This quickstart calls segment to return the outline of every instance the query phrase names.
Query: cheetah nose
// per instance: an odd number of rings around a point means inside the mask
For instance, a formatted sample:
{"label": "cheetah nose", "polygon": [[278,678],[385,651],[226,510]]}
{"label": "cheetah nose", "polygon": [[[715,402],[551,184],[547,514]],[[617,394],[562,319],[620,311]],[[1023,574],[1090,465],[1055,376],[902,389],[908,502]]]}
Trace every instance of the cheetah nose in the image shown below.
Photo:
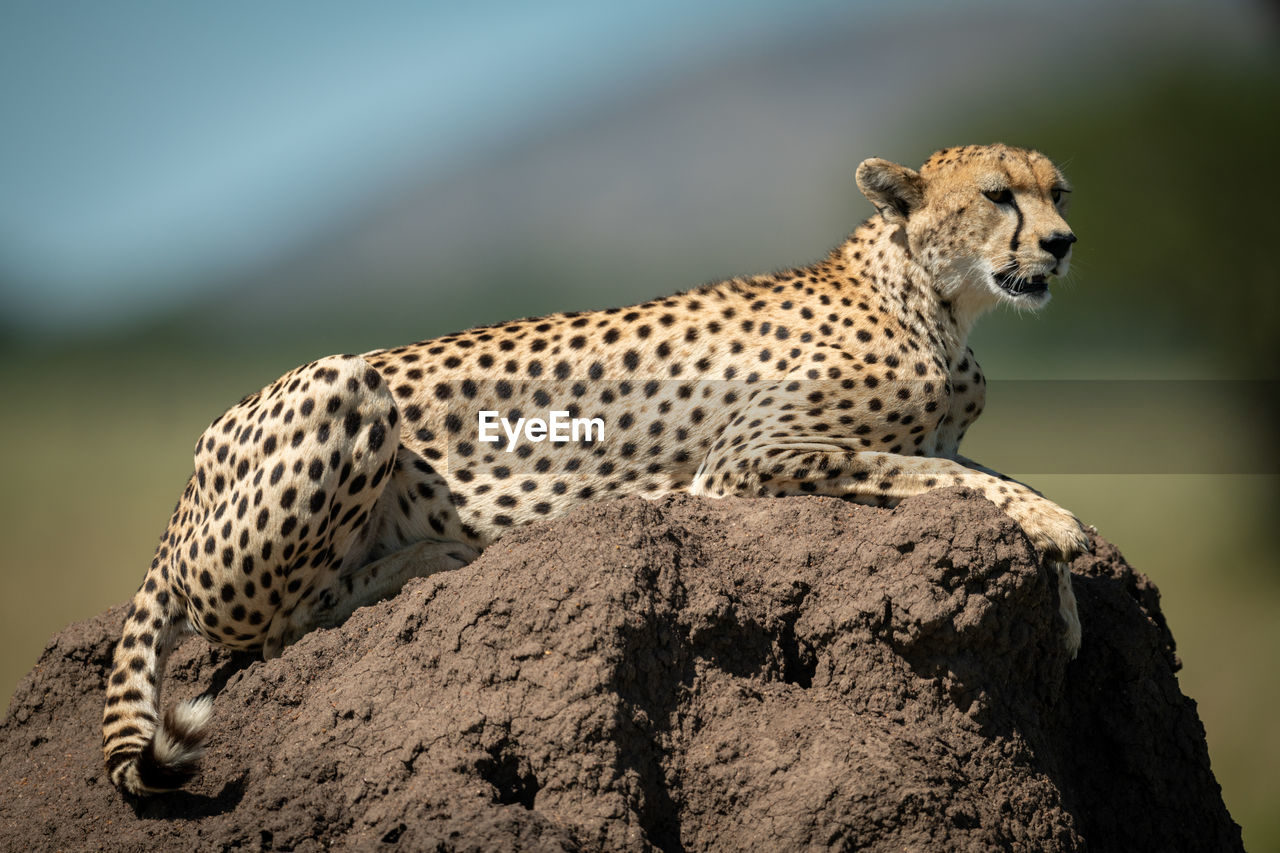
{"label": "cheetah nose", "polygon": [[1069,232],[1065,234],[1054,234],[1048,239],[1041,239],[1040,244],[1041,248],[1047,251],[1055,257],[1055,259],[1060,260],[1067,254],[1072,244],[1077,241],[1077,237],[1072,233]]}

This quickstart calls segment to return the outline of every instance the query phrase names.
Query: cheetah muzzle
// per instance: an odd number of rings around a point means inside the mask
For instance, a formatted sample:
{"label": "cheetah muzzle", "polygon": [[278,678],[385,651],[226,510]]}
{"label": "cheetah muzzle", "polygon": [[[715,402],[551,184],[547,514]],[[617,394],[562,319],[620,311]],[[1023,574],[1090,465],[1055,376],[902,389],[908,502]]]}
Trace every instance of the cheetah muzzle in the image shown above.
{"label": "cheetah muzzle", "polygon": [[[325,358],[291,371],[215,419],[195,444],[194,467],[129,611],[106,689],[102,747],[110,777],[124,792],[146,794],[178,788],[197,770],[212,702],[206,698],[160,711],[158,698],[166,655],[181,637],[194,631],[217,645],[275,656],[309,630],[338,624],[357,608],[396,593],[409,578],[463,567],[510,528],[563,514],[578,503],[629,495],[653,498],[684,491],[707,497],[825,495],[885,506],[931,489],[959,485],[977,490],[1016,521],[1056,575],[1065,646],[1073,657],[1081,640],[1067,561],[1089,545],[1076,516],[1023,485],[959,455],[960,442],[985,405],[986,380],[966,340],[977,317],[1000,302],[1037,309],[1047,301],[1050,278],[1065,273],[1074,236],[1063,218],[1068,185],[1051,161],[1037,152],[993,145],[943,149],[916,170],[877,158],[858,166],[856,183],[878,211],[822,260],[802,268],[720,282],[629,307],[518,320],[386,350]],[[601,421],[604,434],[556,442],[535,412]],[[477,432],[486,415],[531,426],[504,446]]]}
{"label": "cheetah muzzle", "polygon": [[1023,277],[1015,271],[1007,271],[996,274],[995,279],[998,285],[1007,292],[1015,295],[1038,296],[1047,293],[1049,284],[1047,276],[1040,274],[1029,277]]}

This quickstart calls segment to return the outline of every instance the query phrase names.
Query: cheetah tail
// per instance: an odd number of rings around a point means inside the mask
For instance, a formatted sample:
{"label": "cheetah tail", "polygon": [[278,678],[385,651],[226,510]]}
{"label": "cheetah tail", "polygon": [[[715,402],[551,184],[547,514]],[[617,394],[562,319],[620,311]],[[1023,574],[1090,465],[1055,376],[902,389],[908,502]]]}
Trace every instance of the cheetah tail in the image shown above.
{"label": "cheetah tail", "polygon": [[159,720],[160,683],[168,654],[189,628],[166,590],[156,591],[152,576],[134,598],[114,655],[113,671],[108,681],[103,721],[103,751],[107,772],[118,789],[131,794],[143,796],[178,789],[194,775],[202,752],[213,701],[206,695],[169,708]]}

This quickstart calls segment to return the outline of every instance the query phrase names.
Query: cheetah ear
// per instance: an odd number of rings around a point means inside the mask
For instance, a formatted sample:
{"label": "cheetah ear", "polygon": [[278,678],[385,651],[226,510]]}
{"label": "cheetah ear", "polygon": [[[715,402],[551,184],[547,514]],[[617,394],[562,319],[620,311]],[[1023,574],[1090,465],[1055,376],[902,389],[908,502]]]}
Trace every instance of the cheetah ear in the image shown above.
{"label": "cheetah ear", "polygon": [[904,222],[923,202],[924,185],[921,177],[915,170],[878,158],[863,160],[856,171],[856,181],[860,190],[874,205],[887,222]]}

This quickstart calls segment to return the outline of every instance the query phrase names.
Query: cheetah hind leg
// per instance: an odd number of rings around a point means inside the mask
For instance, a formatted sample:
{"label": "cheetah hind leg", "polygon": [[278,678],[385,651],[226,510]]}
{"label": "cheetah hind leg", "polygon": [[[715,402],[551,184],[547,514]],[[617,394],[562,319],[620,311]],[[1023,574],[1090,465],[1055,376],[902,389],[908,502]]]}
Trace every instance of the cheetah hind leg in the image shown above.
{"label": "cheetah hind leg", "polygon": [[313,629],[336,627],[352,615],[357,609],[396,595],[408,580],[460,568],[474,560],[480,553],[474,548],[461,542],[424,540],[409,545],[387,556],[340,575],[335,584],[317,591],[297,607],[288,623],[284,626],[277,645],[268,641],[268,648],[278,654],[280,648],[291,644]]}

